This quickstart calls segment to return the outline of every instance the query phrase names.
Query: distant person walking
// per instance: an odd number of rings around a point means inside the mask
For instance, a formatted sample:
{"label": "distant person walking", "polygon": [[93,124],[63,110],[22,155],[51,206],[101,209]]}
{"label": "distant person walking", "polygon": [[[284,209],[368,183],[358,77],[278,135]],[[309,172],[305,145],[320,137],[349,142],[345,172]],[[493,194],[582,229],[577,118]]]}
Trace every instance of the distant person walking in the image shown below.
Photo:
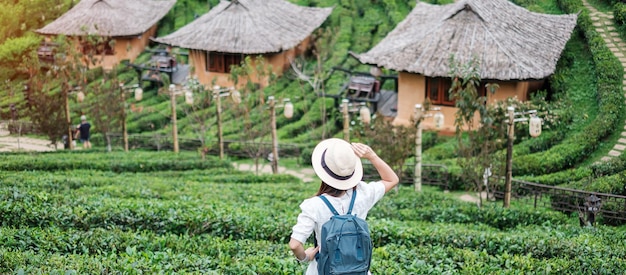
{"label": "distant person walking", "polygon": [[78,126],[77,128],[79,137],[84,149],[89,149],[91,148],[90,137],[90,130],[91,126],[87,119],[85,115],[81,115],[81,122]]}

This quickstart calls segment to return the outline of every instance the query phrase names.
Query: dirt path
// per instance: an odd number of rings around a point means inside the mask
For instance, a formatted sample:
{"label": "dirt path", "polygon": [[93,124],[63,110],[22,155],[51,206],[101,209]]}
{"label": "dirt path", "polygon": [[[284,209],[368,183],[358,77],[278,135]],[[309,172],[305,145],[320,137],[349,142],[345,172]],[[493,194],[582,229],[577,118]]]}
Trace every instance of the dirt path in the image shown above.
{"label": "dirt path", "polygon": [[[50,144],[50,142],[46,140],[38,139],[27,137],[19,137],[14,135],[10,135],[8,131],[4,130],[0,130],[0,152],[8,152],[31,151],[56,151],[55,146]],[[62,144],[56,147],[60,149],[63,148]]]}
{"label": "dirt path", "polygon": [[[318,180],[312,168],[304,168],[297,170],[291,170],[278,166],[279,173],[284,174],[288,174],[292,175],[301,179],[306,183],[310,183]],[[464,193],[458,197],[460,200],[475,204],[479,202],[478,194],[474,193]],[[253,164],[233,163],[234,167],[242,171],[256,172],[256,168]],[[269,163],[264,163],[259,165],[258,172],[260,174],[271,174],[272,172],[271,167]],[[486,199],[486,195],[482,193],[483,197],[483,200]]]}

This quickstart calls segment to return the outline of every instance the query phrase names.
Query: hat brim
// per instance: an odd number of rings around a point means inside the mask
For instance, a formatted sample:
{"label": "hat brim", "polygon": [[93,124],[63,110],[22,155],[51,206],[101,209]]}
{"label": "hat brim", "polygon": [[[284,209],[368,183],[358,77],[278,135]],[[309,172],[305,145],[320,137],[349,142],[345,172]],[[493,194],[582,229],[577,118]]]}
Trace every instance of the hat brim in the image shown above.
{"label": "hat brim", "polygon": [[360,158],[357,157],[357,161],[355,165],[355,170],[353,175],[349,178],[344,180],[340,180],[335,178],[328,174],[322,166],[322,156],[325,150],[333,146],[337,143],[345,143],[349,146],[352,146],[344,140],[336,138],[331,138],[321,141],[315,148],[313,152],[311,157],[312,163],[313,168],[316,174],[323,182],[332,187],[341,190],[347,190],[354,187],[362,180],[363,174],[363,169],[362,164]]}

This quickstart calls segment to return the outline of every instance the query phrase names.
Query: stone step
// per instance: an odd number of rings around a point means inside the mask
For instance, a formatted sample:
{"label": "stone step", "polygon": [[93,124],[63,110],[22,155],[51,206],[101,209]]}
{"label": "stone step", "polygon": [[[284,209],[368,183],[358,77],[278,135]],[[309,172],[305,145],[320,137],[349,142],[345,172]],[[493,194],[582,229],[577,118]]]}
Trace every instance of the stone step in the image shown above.
{"label": "stone step", "polygon": [[618,144],[616,144],[613,149],[619,151],[624,151],[625,148],[626,150],[626,145]]}
{"label": "stone step", "polygon": [[[626,138],[620,138],[618,141],[618,143],[625,144],[626,144]],[[626,129],[626,126],[625,127]]]}
{"label": "stone step", "polygon": [[608,154],[610,156],[617,157],[621,155],[621,152],[615,150],[611,150]]}
{"label": "stone step", "polygon": [[605,156],[600,159],[605,162],[612,160],[612,157],[606,156]]}

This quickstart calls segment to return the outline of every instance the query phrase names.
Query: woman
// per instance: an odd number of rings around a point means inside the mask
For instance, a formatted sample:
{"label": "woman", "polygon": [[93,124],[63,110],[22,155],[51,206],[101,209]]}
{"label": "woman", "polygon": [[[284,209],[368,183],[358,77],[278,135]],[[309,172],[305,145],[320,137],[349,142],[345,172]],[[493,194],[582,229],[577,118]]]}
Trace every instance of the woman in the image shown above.
{"label": "woman", "polygon": [[[359,143],[349,143],[341,139],[333,138],[320,142],[315,148],[312,155],[312,163],[315,173],[322,181],[316,196],[304,200],[300,206],[302,211],[297,218],[297,222],[293,229],[289,245],[296,258],[301,262],[309,262],[306,274],[318,274],[315,256],[321,245],[321,226],[328,221],[333,214],[321,199],[316,197],[323,194],[341,216],[348,211],[354,188],[357,192],[352,213],[365,220],[369,210],[390,190],[398,184],[399,179],[395,173],[369,146]],[[368,159],[380,175],[381,180],[368,183],[362,182],[363,171],[360,158]],[[318,245],[304,249],[303,245],[314,231]]]}

